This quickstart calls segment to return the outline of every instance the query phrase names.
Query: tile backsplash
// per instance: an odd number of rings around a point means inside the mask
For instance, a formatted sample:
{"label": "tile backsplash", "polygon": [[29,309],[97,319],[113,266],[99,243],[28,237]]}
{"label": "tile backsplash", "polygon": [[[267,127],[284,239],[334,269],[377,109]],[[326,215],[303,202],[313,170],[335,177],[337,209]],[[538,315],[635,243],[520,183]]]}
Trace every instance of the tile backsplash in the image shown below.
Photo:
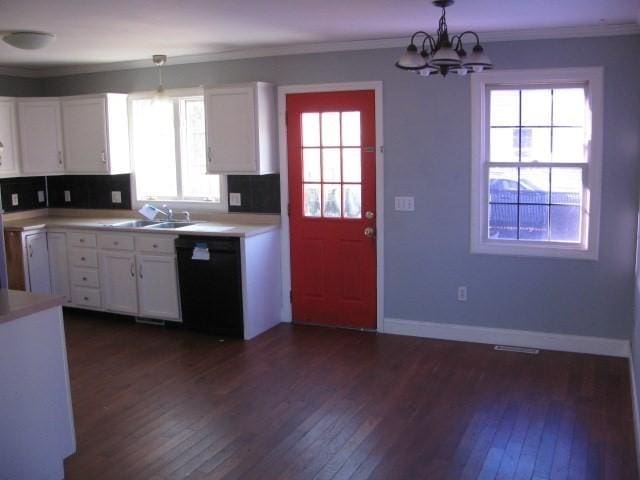
{"label": "tile backsplash", "polygon": [[0,196],[2,209],[6,212],[12,212],[42,208],[46,208],[46,177],[41,176],[35,177],[22,177],[6,178],[0,179]]}
{"label": "tile backsplash", "polygon": [[227,181],[228,193],[240,193],[241,206],[233,206],[229,204],[228,212],[260,213],[280,214],[280,178],[279,174],[270,174],[268,175],[227,175]]}
{"label": "tile backsplash", "polygon": [[[49,206],[53,208],[78,208],[101,209],[131,209],[131,199],[130,174],[121,174],[117,175],[68,175],[47,177]],[[121,203],[113,202],[112,192],[120,192]],[[67,197],[64,192],[68,192]]]}

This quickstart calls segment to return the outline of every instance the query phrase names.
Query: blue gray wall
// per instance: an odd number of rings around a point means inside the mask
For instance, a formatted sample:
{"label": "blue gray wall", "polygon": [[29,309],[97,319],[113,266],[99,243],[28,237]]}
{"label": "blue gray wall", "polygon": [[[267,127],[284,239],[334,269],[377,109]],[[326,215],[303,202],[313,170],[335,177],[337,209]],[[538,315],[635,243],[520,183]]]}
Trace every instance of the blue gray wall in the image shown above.
{"label": "blue gray wall", "polygon": [[0,75],[0,96],[24,97],[25,96],[39,96],[44,95],[44,79],[28,78]]}
{"label": "blue gray wall", "polygon": [[[540,68],[570,66],[605,66],[604,160],[600,258],[596,261],[526,258],[469,254],[470,91],[468,78],[423,78],[397,70],[392,66],[402,49],[395,49],[287,56],[166,67],[164,77],[167,88],[262,80],[280,85],[350,81],[382,80],[384,84],[385,204],[385,317],[629,339],[631,334],[634,281],[633,261],[636,242],[638,138],[640,131],[640,67],[640,36],[495,43],[486,46],[497,68]],[[126,92],[156,88],[157,71],[145,69],[80,75],[45,79],[45,94],[60,95],[107,91]],[[416,212],[394,212],[392,199],[397,195],[415,195]],[[468,287],[468,302],[456,302],[456,289],[460,284]]]}

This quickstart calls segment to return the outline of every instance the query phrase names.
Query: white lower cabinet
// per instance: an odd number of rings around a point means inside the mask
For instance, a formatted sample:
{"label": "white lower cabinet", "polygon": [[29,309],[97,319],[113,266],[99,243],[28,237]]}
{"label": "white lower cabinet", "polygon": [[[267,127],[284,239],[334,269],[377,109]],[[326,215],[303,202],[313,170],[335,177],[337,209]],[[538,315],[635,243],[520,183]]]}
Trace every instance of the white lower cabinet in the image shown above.
{"label": "white lower cabinet", "polygon": [[67,249],[66,242],[66,234],[62,232],[47,232],[48,253],[51,287],[51,294],[64,296],[66,304],[71,303],[70,284]]}
{"label": "white lower cabinet", "polygon": [[164,235],[137,235],[114,233],[98,233],[98,239],[102,300],[104,309],[114,312],[161,320],[180,321],[180,310],[175,250],[173,244],[175,237]]}
{"label": "white lower cabinet", "polygon": [[176,265],[176,259],[174,255],[139,255],[135,256],[138,269],[138,285],[139,315],[145,317],[178,320],[180,316],[180,309],[178,299],[178,291]]}
{"label": "white lower cabinet", "polygon": [[131,252],[120,252],[102,251],[100,255],[100,271],[102,279],[102,297],[104,308],[116,312],[136,315],[138,312],[138,301],[136,287],[136,272],[135,255]]}
{"label": "white lower cabinet", "polygon": [[51,290],[49,266],[49,261],[47,245],[47,235],[45,231],[39,233],[29,234],[25,236],[26,257],[28,270],[28,277],[29,291],[36,293],[41,293],[50,294]]}

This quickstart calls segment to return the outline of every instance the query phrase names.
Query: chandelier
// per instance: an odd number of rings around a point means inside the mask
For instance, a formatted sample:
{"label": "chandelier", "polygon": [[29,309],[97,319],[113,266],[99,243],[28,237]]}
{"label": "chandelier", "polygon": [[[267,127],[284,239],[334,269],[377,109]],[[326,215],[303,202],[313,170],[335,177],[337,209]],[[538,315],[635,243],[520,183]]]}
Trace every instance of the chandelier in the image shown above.
{"label": "chandelier", "polygon": [[[395,65],[401,69],[415,72],[423,76],[439,73],[444,76],[451,72],[463,75],[493,68],[493,65],[481,46],[477,32],[467,31],[449,38],[446,20],[446,8],[453,4],[455,0],[432,0],[434,6],[441,8],[442,12],[435,38],[424,31],[416,31],[411,37],[410,44]],[[476,43],[469,55],[464,49],[462,41],[464,36],[473,36]],[[422,39],[421,49],[419,53],[416,44]]]}

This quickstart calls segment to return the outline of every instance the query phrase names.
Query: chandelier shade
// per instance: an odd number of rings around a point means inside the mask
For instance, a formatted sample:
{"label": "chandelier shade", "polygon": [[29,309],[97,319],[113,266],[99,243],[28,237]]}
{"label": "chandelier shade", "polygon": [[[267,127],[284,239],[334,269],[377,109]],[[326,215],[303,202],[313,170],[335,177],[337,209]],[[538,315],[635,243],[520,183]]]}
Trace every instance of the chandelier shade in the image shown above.
{"label": "chandelier shade", "polygon": [[[413,33],[410,40],[410,44],[395,65],[401,69],[414,72],[424,76],[438,73],[445,77],[450,71],[459,75],[480,72],[493,68],[493,64],[481,45],[478,34],[472,31],[466,31],[450,38],[446,21],[446,8],[454,3],[454,0],[433,0],[434,6],[441,8],[442,12],[439,22],[437,33],[433,36],[426,32],[421,30]],[[462,43],[465,37],[471,37],[476,41],[470,54],[467,55]],[[418,50],[419,40],[421,40],[421,51]]]}

